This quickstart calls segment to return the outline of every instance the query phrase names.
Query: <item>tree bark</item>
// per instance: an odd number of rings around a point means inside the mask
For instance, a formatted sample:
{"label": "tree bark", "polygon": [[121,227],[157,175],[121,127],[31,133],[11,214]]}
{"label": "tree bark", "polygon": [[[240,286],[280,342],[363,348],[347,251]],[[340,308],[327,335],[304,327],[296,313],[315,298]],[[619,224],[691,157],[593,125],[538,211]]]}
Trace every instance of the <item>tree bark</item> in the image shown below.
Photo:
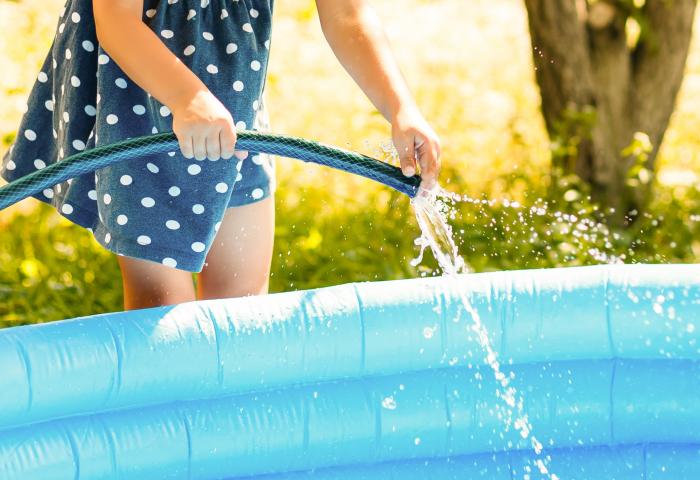
{"label": "tree bark", "polygon": [[[647,206],[651,185],[649,172],[653,172],[658,149],[668,125],[682,81],[691,37],[696,0],[646,0],[640,7],[627,0],[526,0],[536,74],[542,98],[542,109],[547,129],[554,144],[566,147],[553,149],[553,167],[577,175],[590,186],[594,200],[615,210],[612,221],[621,225],[625,218],[634,218]],[[632,16],[642,27],[638,41],[633,42],[628,38],[627,25]],[[651,147],[632,149],[627,147],[648,137]]]}

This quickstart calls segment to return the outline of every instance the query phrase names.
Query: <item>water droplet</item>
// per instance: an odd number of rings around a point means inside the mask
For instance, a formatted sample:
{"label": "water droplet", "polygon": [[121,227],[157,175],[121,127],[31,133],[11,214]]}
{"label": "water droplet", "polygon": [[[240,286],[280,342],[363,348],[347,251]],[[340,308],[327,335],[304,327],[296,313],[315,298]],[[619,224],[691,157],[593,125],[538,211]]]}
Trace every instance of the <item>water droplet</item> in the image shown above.
{"label": "water droplet", "polygon": [[389,397],[385,397],[382,401],[382,407],[389,410],[394,410],[398,407],[397,406],[396,402],[393,396],[387,396]]}

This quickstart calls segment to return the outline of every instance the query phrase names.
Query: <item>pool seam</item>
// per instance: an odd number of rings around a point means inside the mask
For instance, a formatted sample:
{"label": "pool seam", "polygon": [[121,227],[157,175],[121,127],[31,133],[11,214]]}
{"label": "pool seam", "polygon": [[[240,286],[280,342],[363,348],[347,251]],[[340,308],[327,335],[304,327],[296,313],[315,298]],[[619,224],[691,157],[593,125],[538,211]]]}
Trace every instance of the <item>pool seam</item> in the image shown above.
{"label": "pool seam", "polygon": [[116,358],[116,373],[115,371],[116,378],[113,380],[108,402],[112,402],[119,398],[119,394],[121,389],[123,371],[123,352],[119,340],[119,338],[110,324],[108,319],[105,323],[106,328],[110,334],[114,343]]}
{"label": "pool seam", "polygon": [[604,274],[604,301],[606,326],[610,352],[612,360],[612,366],[609,392],[610,438],[611,446],[615,441],[615,430],[614,425],[615,421],[614,410],[614,394],[615,382],[618,359],[613,339],[612,328],[611,308],[610,301],[610,270],[608,267]]}
{"label": "pool seam", "polygon": [[27,379],[28,392],[26,409],[27,413],[31,412],[33,405],[34,399],[33,375],[30,361],[29,354],[24,344],[15,336],[14,338],[16,347],[25,367],[25,372]]}
{"label": "pool seam", "polygon": [[610,353],[613,359],[617,358],[617,354],[613,338],[612,323],[612,318],[610,300],[610,271],[608,268],[605,272],[604,281],[604,297],[605,317]]}
{"label": "pool seam", "polygon": [[74,462],[75,467],[75,471],[74,480],[80,480],[81,476],[81,470],[80,459],[78,449],[74,439],[70,430],[64,424],[63,429],[70,447]]}
{"label": "pool seam", "polygon": [[364,314],[364,306],[361,300],[357,284],[353,284],[353,290],[354,290],[358,308],[358,318],[360,325],[360,340],[361,342],[360,347],[360,374],[365,376],[366,372],[366,328]]}

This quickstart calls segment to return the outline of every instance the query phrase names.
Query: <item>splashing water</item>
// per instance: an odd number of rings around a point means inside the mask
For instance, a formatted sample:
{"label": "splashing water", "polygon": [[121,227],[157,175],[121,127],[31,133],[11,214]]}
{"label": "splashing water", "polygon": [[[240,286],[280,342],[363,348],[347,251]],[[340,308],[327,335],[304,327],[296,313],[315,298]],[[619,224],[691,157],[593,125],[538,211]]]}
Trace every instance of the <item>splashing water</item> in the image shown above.
{"label": "splashing water", "polygon": [[[606,225],[585,216],[587,212],[581,211],[577,214],[551,210],[548,203],[539,199],[534,206],[526,207],[519,202],[506,199],[479,199],[457,194],[438,188],[432,195],[441,206],[440,210],[449,214],[450,218],[455,219],[455,203],[468,203],[478,208],[480,214],[491,218],[491,225],[495,229],[499,226],[494,212],[489,212],[488,208],[502,208],[501,219],[505,220],[506,212],[511,211],[516,217],[512,223],[501,227],[505,234],[530,231],[529,242],[553,241],[557,235],[563,239],[562,246],[570,251],[559,260],[564,262],[577,258],[588,258],[598,263],[615,264],[625,263],[626,254],[617,255],[611,252],[615,241],[620,239],[619,233],[611,233]],[[548,227],[544,232],[538,232],[535,226],[538,217],[547,219]],[[529,252],[536,256],[536,252]]]}
{"label": "splashing water", "polygon": [[466,264],[459,254],[458,249],[453,239],[452,229],[446,220],[447,205],[439,199],[435,193],[421,188],[417,195],[411,200],[421,232],[421,236],[414,243],[420,247],[419,257],[411,261],[411,265],[415,266],[421,263],[425,249],[430,247],[442,270],[447,274],[456,274],[468,272]]}
{"label": "splashing water", "polygon": [[[417,195],[411,200],[422,235],[415,242],[420,248],[419,256],[410,263],[417,266],[422,260],[425,249],[430,247],[442,271],[448,275],[455,275],[469,271],[466,263],[459,254],[450,225],[447,221],[449,207],[441,198],[455,198],[448,192],[438,188],[432,192],[421,188]],[[549,465],[551,457],[543,454],[543,446],[533,433],[533,428],[524,409],[524,399],[510,383],[515,376],[511,371],[508,376],[503,372],[489,338],[488,330],[482,322],[478,313],[463,292],[460,296],[466,312],[470,315],[472,322],[470,329],[474,332],[480,346],[484,351],[486,361],[500,387],[496,392],[496,396],[505,404],[506,414],[505,422],[507,431],[512,425],[524,440],[529,438],[531,447],[536,457],[533,463],[539,473],[549,480],[559,480],[558,476],[550,471]],[[526,473],[524,478],[529,479],[530,475]]]}

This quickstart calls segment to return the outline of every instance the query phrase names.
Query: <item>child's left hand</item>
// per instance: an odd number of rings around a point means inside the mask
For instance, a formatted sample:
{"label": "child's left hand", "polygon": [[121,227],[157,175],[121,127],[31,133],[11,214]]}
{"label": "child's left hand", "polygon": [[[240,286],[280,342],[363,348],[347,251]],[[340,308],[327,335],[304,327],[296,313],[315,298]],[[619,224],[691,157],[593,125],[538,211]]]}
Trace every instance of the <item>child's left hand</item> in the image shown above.
{"label": "child's left hand", "polygon": [[414,176],[417,171],[416,160],[420,167],[421,187],[430,190],[436,186],[440,170],[440,160],[441,148],[440,141],[437,135],[417,109],[410,109],[398,112],[392,120],[392,136],[394,145],[399,155],[402,173],[407,176]]}

